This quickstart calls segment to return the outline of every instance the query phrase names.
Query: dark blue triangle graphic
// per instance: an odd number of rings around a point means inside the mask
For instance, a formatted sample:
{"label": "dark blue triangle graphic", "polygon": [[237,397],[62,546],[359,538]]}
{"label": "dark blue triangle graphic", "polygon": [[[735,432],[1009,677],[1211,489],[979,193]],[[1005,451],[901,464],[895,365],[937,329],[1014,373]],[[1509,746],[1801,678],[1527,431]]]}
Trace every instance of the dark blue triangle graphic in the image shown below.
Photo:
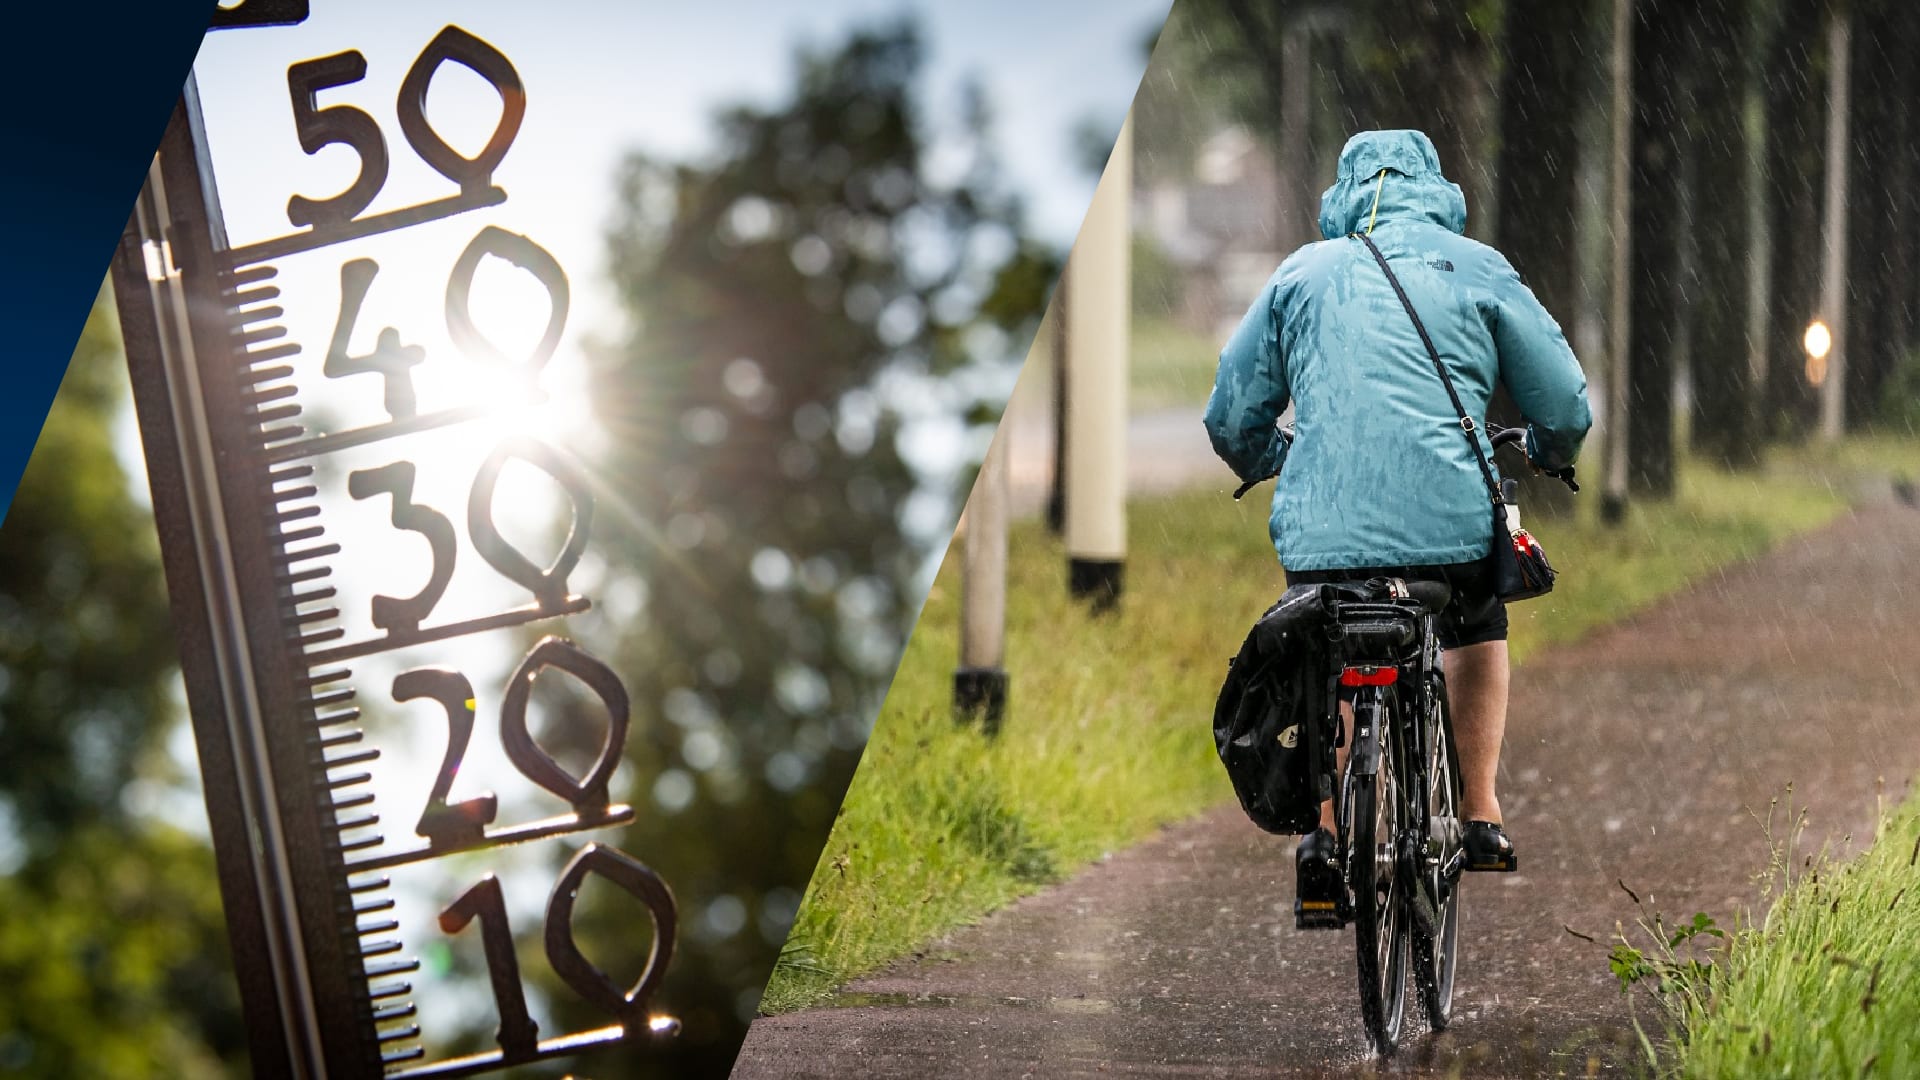
{"label": "dark blue triangle graphic", "polygon": [[161,135],[215,6],[214,0],[168,0],[162,3],[23,4],[9,8],[5,38],[7,55],[0,63],[0,327],[0,521],[9,505]]}

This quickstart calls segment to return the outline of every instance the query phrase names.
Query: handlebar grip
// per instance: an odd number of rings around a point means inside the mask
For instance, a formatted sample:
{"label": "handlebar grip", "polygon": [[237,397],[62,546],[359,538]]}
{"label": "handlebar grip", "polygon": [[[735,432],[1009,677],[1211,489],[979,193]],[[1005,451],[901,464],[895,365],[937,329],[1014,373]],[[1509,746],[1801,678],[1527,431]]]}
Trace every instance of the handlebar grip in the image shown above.
{"label": "handlebar grip", "polygon": [[1266,480],[1275,478],[1270,476],[1246,481],[1237,487],[1232,494],[1232,498],[1237,501],[1241,500],[1243,496],[1253,488]]}

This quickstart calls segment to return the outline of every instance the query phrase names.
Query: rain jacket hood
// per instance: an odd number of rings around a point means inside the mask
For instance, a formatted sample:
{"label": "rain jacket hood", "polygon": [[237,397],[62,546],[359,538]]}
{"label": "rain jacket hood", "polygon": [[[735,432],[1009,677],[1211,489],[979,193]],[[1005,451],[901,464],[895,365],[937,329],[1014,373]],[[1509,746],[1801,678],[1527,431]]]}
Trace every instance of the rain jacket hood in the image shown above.
{"label": "rain jacket hood", "polygon": [[1435,147],[1427,135],[1417,130],[1362,131],[1349,139],[1340,155],[1336,182],[1322,194],[1319,224],[1322,235],[1331,240],[1368,229],[1371,222],[1422,220],[1459,234],[1465,233],[1466,207],[1462,189],[1443,176]]}
{"label": "rain jacket hood", "polygon": [[[1352,233],[1366,233],[1380,247],[1428,330],[1470,417],[1482,423],[1496,387],[1504,385],[1529,423],[1528,457],[1545,468],[1571,463],[1591,423],[1583,374],[1559,327],[1499,252],[1464,235],[1466,208],[1460,188],[1443,177],[1432,141],[1417,130],[1362,132],[1348,141],[1340,157],[1338,178],[1321,199],[1320,227],[1328,239],[1302,247],[1281,263],[1222,352],[1205,420],[1214,449],[1244,481],[1279,474],[1269,524],[1279,558],[1290,571],[1463,563],[1485,557],[1493,538],[1489,493],[1445,390],[1387,278]],[[1292,407],[1296,434],[1290,443],[1280,437],[1275,423]],[[1474,435],[1491,459],[1483,430]]]}

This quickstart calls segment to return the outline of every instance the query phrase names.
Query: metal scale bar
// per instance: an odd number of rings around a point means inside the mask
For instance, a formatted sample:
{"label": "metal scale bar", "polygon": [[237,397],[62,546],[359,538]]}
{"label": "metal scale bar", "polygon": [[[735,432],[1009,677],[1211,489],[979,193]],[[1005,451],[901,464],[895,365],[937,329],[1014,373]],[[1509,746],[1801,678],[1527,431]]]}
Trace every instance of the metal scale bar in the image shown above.
{"label": "metal scale bar", "polygon": [[314,677],[297,648],[301,616],[292,581],[322,576],[287,538],[302,507],[296,472],[271,469],[262,451],[261,386],[249,380],[260,360],[237,317],[255,280],[226,271],[224,230],[194,84],[190,81],[174,113],[113,265],[113,277],[219,865],[224,905],[246,1012],[254,1072],[262,1077],[378,1077],[382,1071],[379,1035],[360,942],[342,931],[341,911],[369,901],[370,882],[348,882],[338,821],[328,802],[298,778],[327,777],[326,731],[346,715],[327,711],[346,672]]}

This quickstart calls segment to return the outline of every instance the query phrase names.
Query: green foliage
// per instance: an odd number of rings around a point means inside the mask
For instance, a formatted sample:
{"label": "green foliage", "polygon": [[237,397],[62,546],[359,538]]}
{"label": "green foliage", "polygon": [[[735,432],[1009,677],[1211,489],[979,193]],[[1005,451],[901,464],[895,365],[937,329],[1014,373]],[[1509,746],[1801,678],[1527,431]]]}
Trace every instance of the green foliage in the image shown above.
{"label": "green foliage", "polygon": [[[1642,916],[1639,926],[1649,943],[1643,950],[1622,939],[1611,947],[1608,962],[1624,988],[1649,990],[1666,1037],[1664,1048],[1642,1037],[1650,1063],[1662,1077],[1708,1078],[1745,1075],[1907,1077],[1920,1068],[1920,1049],[1911,1036],[1920,1026],[1920,938],[1912,934],[1911,895],[1920,896],[1920,798],[1918,788],[1896,812],[1880,821],[1878,838],[1866,853],[1851,862],[1835,863],[1824,853],[1796,860],[1806,820],[1776,800],[1763,823],[1773,852],[1764,884],[1772,905],[1758,924],[1742,919],[1728,932],[1702,913],[1680,927],[1667,929],[1656,914]],[[1778,821],[1787,821],[1785,836],[1774,832]]]}
{"label": "green foliage", "polygon": [[[910,23],[858,29],[836,46],[801,54],[799,82],[779,105],[735,107],[718,117],[719,150],[699,163],[670,163],[635,154],[620,170],[617,214],[609,238],[613,282],[634,332],[598,358],[594,400],[611,448],[599,461],[608,579],[641,598],[631,623],[605,627],[622,641],[609,659],[628,681],[637,732],[628,749],[642,812],[618,843],[644,856],[677,890],[683,923],[674,961],[658,999],[687,1025],[669,1058],[640,1067],[614,1055],[582,1066],[597,1077],[648,1067],[671,1075],[724,1072],[773,964],[910,626],[927,541],[904,528],[902,509],[923,485],[898,448],[902,385],[933,394],[965,413],[970,382],[950,377],[1006,363],[1033,331],[1057,262],[1028,240],[987,145],[986,115],[977,98],[960,130],[934,131],[921,102],[924,44]],[[630,904],[581,898],[581,937],[626,942],[621,953],[594,958],[610,971],[638,971],[650,942],[629,932]],[[981,816],[978,842],[1019,846],[1019,827]],[[944,148],[938,177],[923,167],[936,137]],[[603,1022],[585,1010],[567,1022]]]}
{"label": "green foliage", "polygon": [[152,825],[131,834],[91,824],[64,836],[62,853],[26,874],[0,880],[0,1037],[0,1072],[46,1077],[207,1078],[241,1074],[245,1039],[210,850],[201,839]]}
{"label": "green foliage", "polygon": [[[777,1013],[830,996],[835,986],[930,944],[943,934],[1174,822],[1232,797],[1205,726],[1211,703],[1240,636],[1283,584],[1266,537],[1264,499],[1230,502],[1221,489],[1131,503],[1127,594],[1115,616],[1094,618],[1065,596],[1062,549],[1036,522],[1018,523],[1010,537],[1006,661],[1012,684],[1003,734],[992,740],[950,719],[951,678],[957,653],[958,558],[951,552],[939,574],[815,873],[793,934],[794,953],[777,967],[762,1008]],[[1881,443],[1821,455],[1780,456],[1760,478],[1697,465],[1684,469],[1678,497],[1668,505],[1635,508],[1626,529],[1609,530],[1588,514],[1539,523],[1535,529],[1565,572],[1554,594],[1512,609],[1516,658],[1626,616],[1702,576],[1832,519],[1846,504],[1832,490],[1863,467],[1884,468],[1889,458],[1920,454],[1920,445]],[[1718,926],[1698,920],[1660,936],[1671,948],[1718,937]],[[1621,970],[1640,978],[1659,971],[1646,952],[1618,955]],[[1705,979],[1703,971],[1671,969],[1667,977]]]}
{"label": "green foliage", "polygon": [[1712,960],[1682,954],[1683,947],[1703,936],[1724,942],[1728,937],[1712,917],[1703,912],[1696,912],[1691,922],[1668,931],[1655,915],[1655,924],[1650,930],[1655,942],[1653,949],[1641,949],[1622,939],[1609,949],[1609,968],[1620,983],[1623,993],[1630,992],[1637,986],[1650,985],[1656,994],[1702,994],[1710,991],[1714,967]]}
{"label": "green foliage", "polygon": [[1906,354],[1887,376],[1882,390],[1877,419],[1879,424],[1891,432],[1912,435],[1920,434],[1920,348]]}
{"label": "green foliage", "polygon": [[151,518],[132,502],[113,448],[111,422],[126,398],[126,371],[105,300],[96,303],[0,534],[0,799],[11,825],[0,845],[0,1071],[36,1076],[203,1077],[239,1072],[245,1042],[211,855],[203,840],[141,818],[127,799],[130,782],[163,783],[167,766],[161,743],[179,719],[169,701],[175,655]]}
{"label": "green foliage", "polygon": [[167,677],[174,659],[151,519],[128,499],[125,475],[114,456],[108,421],[126,394],[126,376],[113,324],[97,302],[44,426],[0,535],[0,727],[8,762],[0,793],[31,859],[50,853],[67,833],[83,824],[118,825],[126,820],[118,796],[165,725]]}

